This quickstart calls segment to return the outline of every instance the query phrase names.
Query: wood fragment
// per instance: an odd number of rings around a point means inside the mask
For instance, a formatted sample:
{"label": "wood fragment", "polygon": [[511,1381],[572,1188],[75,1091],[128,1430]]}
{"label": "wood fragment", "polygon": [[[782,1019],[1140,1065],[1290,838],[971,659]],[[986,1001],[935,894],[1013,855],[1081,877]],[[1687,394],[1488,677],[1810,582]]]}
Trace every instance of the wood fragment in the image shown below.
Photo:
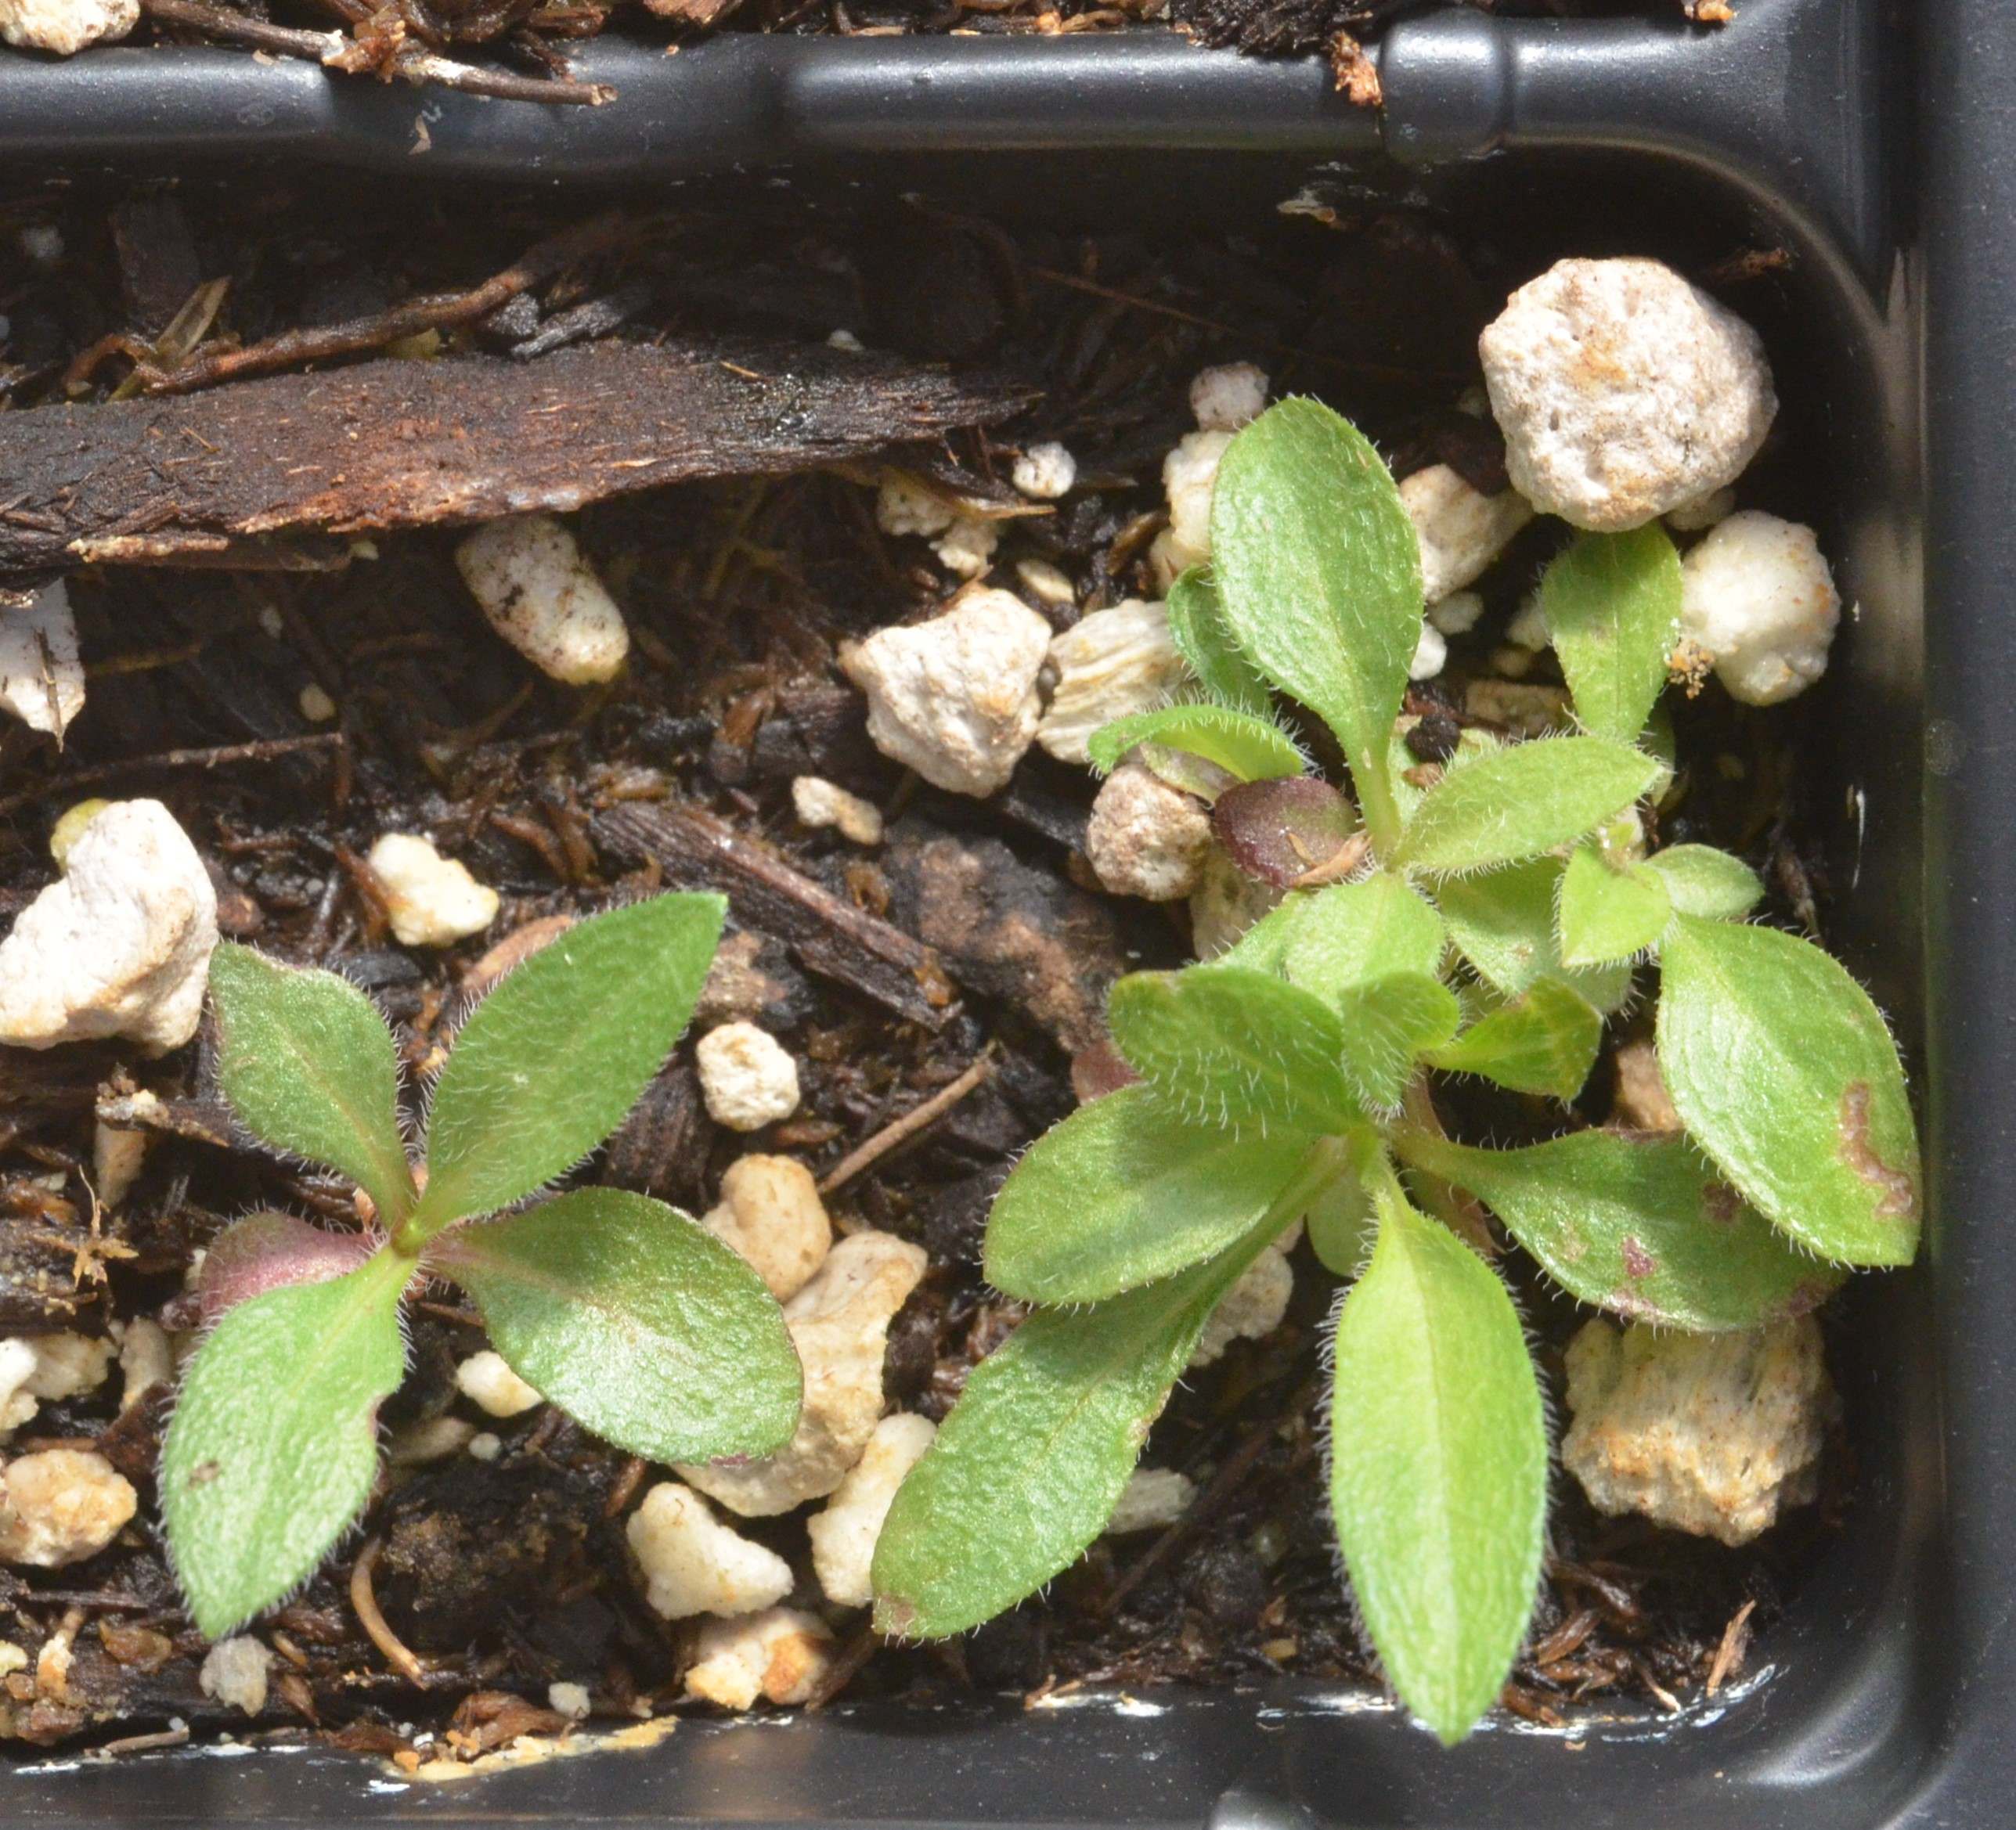
{"label": "wood fragment", "polygon": [[1001,376],[956,376],[903,360],[772,343],[580,345],[529,364],[474,354],[431,362],[375,361],[318,374],[272,376],[206,394],[38,409],[12,414],[0,470],[0,576],[29,578],[86,564],[215,560],[243,546],[299,533],[353,534],[435,524],[463,524],[539,509],[568,512],[597,499],[693,478],[789,472],[1007,417],[1031,402],[1032,391]]}
{"label": "wood fragment", "polygon": [[400,1640],[385,1619],[376,1599],[373,1579],[377,1559],[383,1548],[382,1539],[373,1536],[360,1551],[352,1568],[348,1587],[352,1606],[364,1631],[395,1670],[409,1683],[417,1686],[425,1684],[427,1672],[421,1660]]}
{"label": "wood fragment", "polygon": [[236,763],[267,762],[301,753],[333,747],[340,750],[348,740],[343,733],[337,731],[219,746],[164,751],[118,759],[67,771],[63,775],[0,798],[0,816],[9,815],[52,794],[70,794],[79,788],[132,774],[158,770],[204,769]]}
{"label": "wood fragment", "polygon": [[849,986],[896,1014],[936,1030],[947,1019],[953,996],[934,952],[911,935],[835,895],[763,845],[702,809],[687,803],[623,803],[594,817],[593,834],[603,849],[632,864],[655,864],[666,888],[719,890],[727,894],[737,924],[783,942],[808,970]]}
{"label": "wood fragment", "polygon": [[902,1143],[922,1131],[985,1082],[993,1071],[991,1053],[983,1053],[953,1081],[886,1125],[849,1154],[818,1182],[820,1194],[832,1194]]}
{"label": "wood fragment", "polygon": [[1740,1674],[1747,1653],[1750,1633],[1749,1623],[1757,1604],[1754,1598],[1745,1601],[1727,1623],[1706,1680],[1705,1693],[1710,1699],[1715,1697],[1724,1682]]}

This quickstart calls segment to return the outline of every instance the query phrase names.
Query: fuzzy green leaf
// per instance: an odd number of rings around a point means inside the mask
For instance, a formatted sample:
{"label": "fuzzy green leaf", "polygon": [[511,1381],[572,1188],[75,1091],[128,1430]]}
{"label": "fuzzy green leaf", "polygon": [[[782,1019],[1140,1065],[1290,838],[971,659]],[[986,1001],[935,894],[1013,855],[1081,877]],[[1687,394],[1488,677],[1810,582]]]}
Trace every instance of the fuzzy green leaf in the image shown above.
{"label": "fuzzy green leaf", "polygon": [[413,1263],[384,1252],[344,1277],[268,1291],[231,1309],[205,1339],[186,1374],[162,1451],[160,1497],[174,1565],[192,1616],[204,1634],[215,1639],[281,1599],[312,1574],[369,1498],[377,1466],[377,1408],[400,1384],[405,1363],[398,1305]]}
{"label": "fuzzy green leaf", "polygon": [[1619,1007],[1628,991],[1632,974],[1628,965],[1585,969],[1568,969],[1560,960],[1556,929],[1556,910],[1563,866],[1558,859],[1545,858],[1471,877],[1448,879],[1437,886],[1437,902],[1451,940],[1480,978],[1502,996],[1516,999],[1544,978],[1558,978],[1578,990],[1601,1011]]}
{"label": "fuzzy green leaf", "polygon": [[1606,861],[1597,846],[1585,843],[1571,855],[1562,880],[1558,915],[1560,957],[1570,967],[1597,966],[1632,959],[1657,942],[1672,914],[1672,906],[1663,877],[1639,866],[1628,864],[1620,870]]}
{"label": "fuzzy green leaf", "polygon": [[1396,856],[1397,864],[1436,874],[1462,874],[1523,861],[1581,838],[1607,818],[1634,803],[1662,774],[1656,761],[1625,745],[1595,737],[1572,737],[1518,744],[1452,768],[1424,797],[1406,828]]}
{"label": "fuzzy green leaf", "polygon": [[1575,1097],[1586,1080],[1601,1044],[1602,1016],[1586,999],[1558,980],[1538,980],[1520,1000],[1484,1015],[1454,1041],[1430,1053],[1430,1064],[1444,1071],[1479,1075],[1510,1090],[1567,1101]]}
{"label": "fuzzy green leaf", "polygon": [[218,1082],[235,1114],[254,1134],[271,1146],[341,1170],[369,1194],[387,1227],[396,1226],[412,1208],[413,1187],[397,1118],[397,1061],[390,1031],[373,1004],[351,983],[329,972],[284,966],[244,946],[220,942],[211,958],[210,983],[219,1023]]}
{"label": "fuzzy green leaf", "polygon": [[1443,924],[1434,909],[1401,878],[1382,872],[1361,881],[1336,884],[1316,891],[1296,903],[1297,913],[1285,927],[1279,966],[1290,981],[1334,1003],[1351,989],[1397,972],[1434,976],[1440,967],[1444,943]]}
{"label": "fuzzy green leaf", "polygon": [[1715,848],[1692,844],[1669,847],[1646,860],[1646,868],[1659,876],[1667,890],[1673,908],[1680,913],[1711,920],[1736,920],[1744,917],[1762,899],[1763,886],[1754,871],[1739,859]]}
{"label": "fuzzy green leaf", "polygon": [[654,1199],[614,1188],[588,1188],[564,1194],[524,1212],[455,1229],[427,1254],[427,1263],[461,1284],[481,1313],[493,1345],[521,1378],[592,1432],[625,1451],[665,1464],[770,1453],[789,1439],[797,1426],[802,1389],[799,1365],[778,1305],[746,1262],[690,1217]]}
{"label": "fuzzy green leaf", "polygon": [[504,1208],[576,1164],[619,1125],[687,1025],[719,939],[727,905],[718,895],[661,895],[600,914],[571,928],[514,970],[490,992],[458,1034],[435,1091],[427,1138],[428,1183],[414,1217],[423,1237],[456,1219]]}
{"label": "fuzzy green leaf", "polygon": [[1816,1306],[1841,1281],[1841,1273],[1801,1253],[1711,1172],[1684,1138],[1626,1137],[1592,1129],[1520,1149],[1481,1150],[1411,1133],[1396,1141],[1407,1162],[1479,1194],[1554,1280],[1578,1299],[1632,1319],[1700,1333],[1755,1328]]}
{"label": "fuzzy green leaf", "polygon": [[1265,1227],[1217,1259],[1088,1310],[1037,1313],[970,1374],[960,1400],[896,1495],[878,1542],[873,1564],[876,1627],[884,1633],[923,1640],[962,1632],[1016,1605],[1068,1566],[1105,1526],[1149,1434],[1218,1301],[1268,1241]]}
{"label": "fuzzy green leaf", "polygon": [[1383,845],[1397,827],[1387,769],[1387,746],[1420,635],[1423,596],[1417,536],[1387,467],[1370,442],[1330,409],[1305,398],[1280,402],[1234,437],[1218,468],[1210,520],[1214,574],[1225,624],[1242,651],[1264,675],[1322,716],[1339,738],[1370,826]]}
{"label": "fuzzy green leaf", "polygon": [[1330,1497],[1340,1543],[1370,1634],[1395,1689],[1446,1744],[1460,1740],[1497,1699],[1525,1631],[1538,1581],[1546,1497],[1548,1448],[1542,1401],[1518,1317],[1502,1283],[1474,1253],[1387,1188],[1379,1192],[1379,1233],[1369,1265],[1343,1305],[1335,1340]]}
{"label": "fuzzy green leaf", "polygon": [[1312,1200],[1304,1215],[1309,1244],[1321,1263],[1339,1277],[1355,1277],[1365,1265],[1369,1249],[1376,1239],[1376,1216],[1372,1200],[1356,1175],[1336,1177]]}
{"label": "fuzzy green leaf", "polygon": [[1234,643],[1224,621],[1214,578],[1208,567],[1192,567],[1173,582],[1166,599],[1168,624],[1175,647],[1209,696],[1221,705],[1264,718],[1268,716],[1271,698],[1265,683]]}
{"label": "fuzzy green leaf", "polygon": [[1301,775],[1307,760],[1287,734],[1264,717],[1214,704],[1176,704],[1130,715],[1100,727],[1087,740],[1087,751],[1095,769],[1109,773],[1131,749],[1141,744],[1154,744],[1200,756],[1245,782]]}
{"label": "fuzzy green leaf", "polygon": [[1451,1041],[1462,1021],[1462,1007],[1455,993],[1438,979],[1423,972],[1400,972],[1350,987],[1341,994],[1337,1004],[1344,1032],[1344,1068],[1359,1098],[1369,1108],[1388,1112],[1397,1106],[1417,1061]]}
{"label": "fuzzy green leaf", "polygon": [[1224,1249],[1257,1223],[1300,1171],[1307,1152],[1279,1137],[1266,1138],[1185,1122],[1152,1087],[1129,1086],[1078,1109],[1040,1139],[1016,1165],[996,1199],[986,1223],[984,1269],[989,1283],[1022,1301],[1053,1304],[1096,1302],[1170,1275]]}
{"label": "fuzzy green leaf", "polygon": [[1539,601],[1582,726],[1595,734],[1628,744],[1638,739],[1667,679],[1668,660],[1679,632],[1682,569],[1671,539],[1657,521],[1620,534],[1583,533],[1549,566],[1542,580]]}
{"label": "fuzzy green leaf", "polygon": [[1823,1259],[1870,1266],[1907,1264],[1916,1254],[1921,1207],[1920,1162],[1915,1126],[1895,1046],[1879,1011],[1844,967],[1816,946],[1776,929],[1677,916],[1663,943],[1657,1052],[1668,1090],[1688,1131],[1735,1187],[1780,1228]]}
{"label": "fuzzy green leaf", "polygon": [[1212,964],[1174,972],[1135,973],[1118,981],[1110,995],[1108,1015],[1113,1039],[1131,1066],[1178,1106],[1192,1122],[1261,1133],[1320,1133],[1344,1130],[1362,1117],[1339,1062],[1347,1044],[1338,1014],[1315,995],[1264,974]]}

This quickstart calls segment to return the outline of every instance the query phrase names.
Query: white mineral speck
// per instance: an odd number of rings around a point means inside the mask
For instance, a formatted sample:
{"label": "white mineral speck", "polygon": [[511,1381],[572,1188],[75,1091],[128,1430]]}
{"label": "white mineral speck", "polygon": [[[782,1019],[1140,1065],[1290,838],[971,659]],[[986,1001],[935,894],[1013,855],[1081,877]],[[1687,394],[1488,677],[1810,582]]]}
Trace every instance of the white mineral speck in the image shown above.
{"label": "white mineral speck", "polygon": [[748,1021],[734,1021],[711,1030],[696,1046],[696,1064],[705,1107],[716,1122],[737,1131],[750,1132],[788,1116],[799,1108],[800,1090],[796,1061],[770,1033]]}
{"label": "white mineral speck", "polygon": [[1049,441],[1032,445],[1015,460],[1011,473],[1011,481],[1016,490],[1025,496],[1038,500],[1053,500],[1067,495],[1076,482],[1077,466],[1073,454],[1059,442]]}
{"label": "white mineral speck", "polygon": [[533,513],[486,524],[465,538],[456,548],[456,560],[467,585],[496,632],[550,676],[572,686],[600,683],[615,677],[628,654],[629,636],[622,613],[564,524],[550,514]]}
{"label": "white mineral speck", "polygon": [[388,832],[377,841],[368,856],[368,865],[385,892],[391,928],[397,940],[408,946],[445,946],[485,930],[496,917],[500,901],[496,891],[478,882],[460,861],[443,858],[427,838],[413,834]]}
{"label": "white mineral speck", "polygon": [[743,1537],[719,1522],[700,1495],[676,1481],[664,1481],[652,1487],[626,1526],[626,1536],[645,1578],[648,1605],[665,1619],[682,1619],[707,1612],[724,1616],[746,1613],[773,1606],[790,1591],[793,1580],[790,1565],[775,1553]]}
{"label": "white mineral speck", "polygon": [[80,657],[75,622],[63,581],[58,579],[47,585],[24,602],[0,595],[0,707],[36,731],[61,740],[85,702],[85,674]]}
{"label": "white mineral speck", "polygon": [[1774,704],[1804,691],[1824,673],[1840,618],[1840,599],[1812,528],[1753,510],[1729,515],[1687,553],[1682,563],[1682,634],[1712,658],[1717,675],[1733,698],[1753,705]]}

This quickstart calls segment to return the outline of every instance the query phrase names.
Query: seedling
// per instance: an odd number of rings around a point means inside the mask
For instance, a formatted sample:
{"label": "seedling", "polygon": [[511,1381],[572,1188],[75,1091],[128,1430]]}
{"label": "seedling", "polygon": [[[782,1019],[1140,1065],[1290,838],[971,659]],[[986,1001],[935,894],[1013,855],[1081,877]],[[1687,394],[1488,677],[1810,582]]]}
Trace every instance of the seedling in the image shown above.
{"label": "seedling", "polygon": [[[1006,1183],[989,1219],[984,1267],[995,1285],[1038,1309],[982,1365],[892,1507],[874,1564],[879,1626],[914,1637],[954,1634],[1015,1605],[1070,1563],[1102,1529],[1214,1309],[1263,1249],[1298,1219],[1347,1288],[1336,1311],[1329,1488],[1337,1539],[1369,1633],[1399,1695],[1447,1742],[1461,1739],[1498,1696],[1527,1628],[1541,1568],[1549,1452],[1541,1389],[1477,1200],[1574,1297],[1625,1317],[1697,1331],[1752,1328],[1814,1306],[1849,1266],[1906,1263],[1919,1237],[1920,1175],[1915,1128],[1894,1043],[1870,999],[1839,964],[1801,938],[1745,921],[1762,886],[1738,859],[1692,844],[1647,852],[1639,803],[1664,791],[1668,770],[1643,744],[1679,629],[1681,567],[1662,528],[1578,538],[1545,575],[1545,606],[1579,728],[1560,738],[1502,744],[1477,731],[1424,766],[1396,725],[1423,614],[1416,539],[1385,466],[1354,428],[1315,402],[1288,401],[1241,431],[1223,457],[1212,512],[1214,572],[1186,574],[1170,596],[1170,624],[1205,697],[1108,726],[1091,745],[1102,768],[1129,755],[1211,803],[1215,833],[1242,870],[1286,891],[1282,904],[1210,963],[1123,978],[1110,994],[1110,1034],[1139,1081],[1083,1107],[1037,1143]],[[1581,1090],[1641,960],[1658,967],[1657,1054],[1685,1137],[1583,1129],[1526,1148],[1484,1149],[1447,1136],[1433,1100],[1437,1074],[1468,1075],[1566,1102]],[[1271,708],[1278,689],[1327,723],[1348,762],[1355,801],[1313,775]]]}
{"label": "seedling", "polygon": [[254,1214],[222,1234],[206,1259],[201,1292],[212,1327],[189,1366],[164,1443],[159,1482],[169,1546],[193,1619],[214,1637],[274,1604],[310,1575],[369,1499],[377,1466],[377,1410],[404,1376],[403,1299],[435,1277],[453,1280],[481,1312],[494,1347],[521,1378],[590,1430],[628,1452],[667,1464],[774,1451],[796,1427],[801,1371],[777,1303],[744,1261],[683,1213],[634,1193],[585,1187],[521,1209],[517,1205],[579,1162],[618,1126],[687,1025],[721,931],[725,903],[715,895],[669,894],[612,910],[575,925],[498,983],[463,1026],[433,1090],[424,1176],[414,1174],[399,1129],[394,1040],[372,1003],[340,977],[283,966],[242,946],[220,946],[210,971],[220,1032],[219,1080],[240,1121],[266,1144],[337,1169],[367,1195],[376,1216],[365,1233],[332,1235],[281,1213]]}

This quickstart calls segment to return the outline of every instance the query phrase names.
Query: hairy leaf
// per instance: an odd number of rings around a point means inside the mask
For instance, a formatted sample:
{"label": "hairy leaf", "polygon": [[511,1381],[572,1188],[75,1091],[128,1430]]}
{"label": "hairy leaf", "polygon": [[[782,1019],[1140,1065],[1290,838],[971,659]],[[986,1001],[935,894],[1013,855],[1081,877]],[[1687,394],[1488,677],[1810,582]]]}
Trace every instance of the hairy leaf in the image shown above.
{"label": "hairy leaf", "polygon": [[1429,1054],[1430,1063],[1443,1071],[1477,1074],[1513,1090],[1570,1101],[1580,1091],[1592,1067],[1601,1043],[1602,1016],[1581,995],[1557,980],[1540,979],[1521,998],[1480,1018],[1458,1038]]}
{"label": "hairy leaf", "polygon": [[1571,737],[1518,744],[1453,767],[1424,797],[1406,828],[1396,859],[1400,864],[1439,875],[1471,872],[1530,859],[1579,838],[1639,798],[1662,773],[1654,760],[1626,746],[1597,737]]}
{"label": "hairy leaf", "polygon": [[1224,1248],[1255,1225],[1300,1172],[1309,1150],[1281,1137],[1263,1138],[1186,1122],[1149,1086],[1127,1086],[1078,1109],[1040,1139],[1016,1165],[995,1201],[986,1227],[984,1269],[989,1283],[1022,1300],[1052,1304],[1096,1302],[1174,1273]]}
{"label": "hairy leaf", "polygon": [[1166,600],[1170,636],[1190,669],[1212,699],[1222,705],[1264,718],[1268,715],[1271,698],[1265,683],[1234,643],[1224,621],[1214,577],[1208,567],[1192,567],[1173,582]]}
{"label": "hairy leaf", "polygon": [[1312,1200],[1304,1216],[1310,1246],[1325,1267],[1340,1277],[1353,1278],[1363,1269],[1369,1248],[1376,1239],[1376,1216],[1372,1200],[1356,1175],[1336,1177]]}
{"label": "hairy leaf", "polygon": [[1657,520],[1625,533],[1582,533],[1549,567],[1542,581],[1540,603],[1581,723],[1592,733],[1628,744],[1637,740],[1667,679],[1668,660],[1679,632],[1682,569],[1670,537]]}
{"label": "hairy leaf", "polygon": [[1585,969],[1568,969],[1560,960],[1556,931],[1556,909],[1563,867],[1558,859],[1546,858],[1470,877],[1448,879],[1436,887],[1437,902],[1451,940],[1482,980],[1504,997],[1517,998],[1543,978],[1558,978],[1577,989],[1600,1010],[1614,1010],[1628,992],[1632,974],[1628,965]]}
{"label": "hairy leaf", "polygon": [[1323,717],[1341,743],[1372,830],[1383,845],[1396,830],[1386,749],[1419,637],[1423,600],[1418,539],[1389,472],[1370,442],[1331,409],[1307,399],[1278,402],[1235,437],[1218,467],[1210,521],[1215,577],[1225,624],[1241,650],[1264,675]]}
{"label": "hairy leaf", "polygon": [[1541,1397],[1516,1309],[1495,1273],[1450,1233],[1416,1212],[1390,1187],[1379,1191],[1379,1232],[1369,1266],[1343,1302],[1336,1334],[1330,1495],[1340,1543],[1369,1630],[1395,1689],[1446,1744],[1459,1741],[1496,1699],[1525,1632],[1538,1580],[1546,1497],[1548,1447]]}
{"label": "hairy leaf", "polygon": [[1477,1149],[1411,1132],[1395,1141],[1407,1162],[1479,1194],[1556,1281],[1578,1299],[1632,1319],[1700,1333],[1755,1328],[1816,1306],[1841,1281],[1841,1273],[1800,1252],[1709,1169],[1684,1138],[1627,1136],[1592,1129],[1518,1150]]}
{"label": "hairy leaf", "polygon": [[1101,726],[1087,740],[1087,751],[1095,769],[1108,773],[1137,745],[1152,744],[1198,755],[1245,782],[1300,776],[1307,761],[1291,739],[1279,727],[1261,716],[1213,704],[1176,704],[1131,715]]}
{"label": "hairy leaf", "polygon": [[1340,995],[1337,1007],[1343,1025],[1345,1071],[1360,1099],[1369,1108],[1388,1112],[1397,1106],[1417,1061],[1450,1042],[1462,1021],[1462,1005],[1451,989],[1429,974],[1412,971],[1396,973],[1349,987]]}
{"label": "hairy leaf", "polygon": [[376,1008],[359,989],[332,973],[283,966],[245,946],[219,943],[210,961],[210,983],[220,1025],[218,1079],[235,1113],[253,1133],[270,1146],[339,1169],[369,1194],[388,1227],[399,1225],[412,1207],[413,1187],[397,1119],[397,1061],[390,1032]]}
{"label": "hairy leaf", "polygon": [[1293,901],[1297,913],[1284,927],[1279,967],[1291,981],[1335,1003],[1351,989],[1394,973],[1436,975],[1445,944],[1442,923],[1433,908],[1401,878],[1382,872],[1361,881],[1333,885]]}
{"label": "hairy leaf", "polygon": [[967,1630],[1016,1605],[1068,1566],[1105,1526],[1146,1438],[1219,1300],[1268,1241],[1264,1227],[1217,1258],[1087,1311],[1039,1311],[972,1371],[958,1402],[896,1497],[878,1542],[873,1565],[877,1629],[911,1638],[937,1638]]}
{"label": "hairy leaf", "polygon": [[231,1309],[204,1341],[186,1372],[161,1453],[160,1498],[175,1572],[197,1626],[215,1639],[276,1602],[310,1576],[370,1497],[377,1464],[376,1410],[401,1382],[405,1357],[398,1306],[413,1261],[385,1252],[341,1277],[268,1291]]}
{"label": "hairy leaf", "polygon": [[492,1344],[521,1378],[595,1434],[629,1453],[666,1464],[771,1453],[793,1436],[802,1397],[800,1367],[777,1302],[741,1256],[688,1216],[655,1200],[618,1189],[593,1188],[568,1193],[525,1212],[458,1228],[428,1252],[427,1263],[459,1283],[479,1308]]}
{"label": "hairy leaf", "polygon": [[1113,1041],[1132,1067],[1196,1122],[1260,1131],[1310,1134],[1344,1130],[1362,1117],[1339,1063],[1346,1043],[1337,1014],[1314,995],[1261,973],[1215,964],[1172,972],[1136,973],[1119,980],[1109,997],[1109,1020]]}
{"label": "hairy leaf", "polygon": [[1688,1131],[1741,1193],[1783,1230],[1824,1259],[1855,1265],[1909,1263],[1917,1251],[1921,1203],[1918,1143],[1900,1062],[1881,1014],[1843,967],[1814,945],[1773,929],[1677,916],[1664,942],[1657,1051],[1668,1089]]}
{"label": "hairy leaf", "polygon": [[727,905],[718,895],[661,895],[600,914],[569,929],[500,982],[461,1028],[435,1090],[428,1133],[429,1182],[414,1218],[424,1236],[456,1219],[506,1207],[579,1162],[620,1123],[687,1025],[718,942]]}
{"label": "hairy leaf", "polygon": [[1739,859],[1722,851],[1700,845],[1682,845],[1665,848],[1647,859],[1645,866],[1663,881],[1674,909],[1683,914],[1713,920],[1736,920],[1745,917],[1762,899],[1764,888],[1756,874]]}
{"label": "hairy leaf", "polygon": [[1671,917],[1672,904],[1663,878],[1638,865],[1627,864],[1620,868],[1607,862],[1598,846],[1585,843],[1571,855],[1561,882],[1558,918],[1560,957],[1570,967],[1596,966],[1632,959],[1656,943]]}
{"label": "hairy leaf", "polygon": [[1226,791],[1217,798],[1211,817],[1211,832],[1238,870],[1247,876],[1281,888],[1293,885],[1308,873],[1332,862],[1357,829],[1356,812],[1338,790],[1315,778],[1302,776],[1244,784]]}

